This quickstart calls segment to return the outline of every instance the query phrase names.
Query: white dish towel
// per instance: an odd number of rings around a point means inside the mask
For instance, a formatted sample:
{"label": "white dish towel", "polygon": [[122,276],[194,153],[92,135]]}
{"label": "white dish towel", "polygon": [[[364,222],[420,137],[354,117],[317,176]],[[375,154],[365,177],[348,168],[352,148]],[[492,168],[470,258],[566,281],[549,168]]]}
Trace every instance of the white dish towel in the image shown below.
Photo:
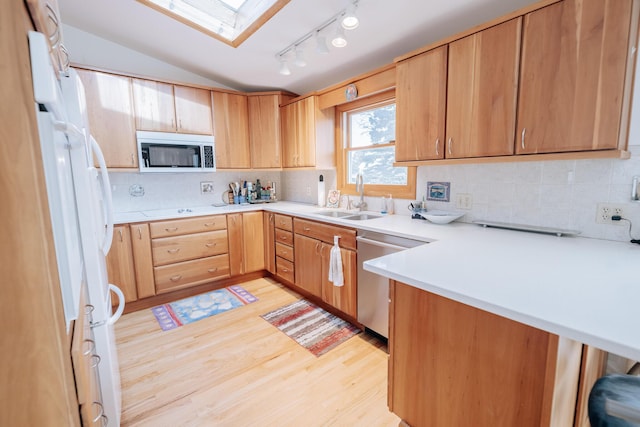
{"label": "white dish towel", "polygon": [[330,252],[329,271],[328,278],[329,282],[332,282],[334,286],[339,287],[344,286],[343,265],[342,267],[341,251],[339,245],[339,236],[334,236],[334,245]]}

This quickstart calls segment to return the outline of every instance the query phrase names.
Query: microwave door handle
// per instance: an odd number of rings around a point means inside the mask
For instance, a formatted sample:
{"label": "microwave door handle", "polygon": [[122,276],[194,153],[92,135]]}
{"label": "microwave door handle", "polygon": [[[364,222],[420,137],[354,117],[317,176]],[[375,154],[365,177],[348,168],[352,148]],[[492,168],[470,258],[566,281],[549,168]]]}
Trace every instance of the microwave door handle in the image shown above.
{"label": "microwave door handle", "polygon": [[90,138],[91,146],[93,152],[96,156],[100,169],[100,173],[102,181],[102,188],[105,211],[105,218],[106,222],[105,233],[103,239],[102,249],[105,256],[107,255],[111,247],[113,236],[114,223],[113,214],[113,205],[111,191],[111,186],[103,153],[94,137],[91,134]]}

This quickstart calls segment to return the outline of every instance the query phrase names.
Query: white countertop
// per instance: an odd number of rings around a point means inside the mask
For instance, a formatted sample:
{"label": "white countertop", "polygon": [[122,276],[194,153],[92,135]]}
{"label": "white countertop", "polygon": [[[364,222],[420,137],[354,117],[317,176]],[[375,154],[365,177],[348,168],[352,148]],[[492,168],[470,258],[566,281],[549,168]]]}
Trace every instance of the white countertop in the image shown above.
{"label": "white countertop", "polygon": [[365,262],[364,269],[439,295],[635,360],[640,360],[640,246],[628,243],[573,237],[566,237],[497,229],[456,222],[445,225],[436,225],[423,220],[414,220],[404,215],[390,215],[367,221],[353,221],[317,215],[318,206],[286,202],[266,204],[192,208],[192,212],[177,213],[177,209],[115,214],[117,223],[139,222],[173,218],[244,211],[263,210],[299,216],[360,229],[397,235],[431,243]]}

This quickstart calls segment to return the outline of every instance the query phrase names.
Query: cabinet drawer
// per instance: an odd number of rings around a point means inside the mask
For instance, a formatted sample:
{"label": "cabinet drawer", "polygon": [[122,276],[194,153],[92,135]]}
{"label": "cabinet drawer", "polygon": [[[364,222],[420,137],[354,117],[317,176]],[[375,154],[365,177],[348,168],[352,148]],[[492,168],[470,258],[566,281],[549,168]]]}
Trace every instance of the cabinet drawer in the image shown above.
{"label": "cabinet drawer", "polygon": [[217,255],[228,252],[228,247],[227,230],[219,230],[217,231],[156,239],[152,239],[152,249],[154,266],[164,265],[187,260]]}
{"label": "cabinet drawer", "polygon": [[294,264],[287,260],[278,256],[276,259],[276,275],[294,284]]}
{"label": "cabinet drawer", "polygon": [[292,262],[294,262],[294,252],[292,247],[287,245],[276,242],[275,249],[276,255]]}
{"label": "cabinet drawer", "polygon": [[164,293],[191,286],[204,283],[223,278],[229,277],[229,258],[228,254],[225,254],[216,256],[173,264],[154,268],[155,281],[157,294]]}
{"label": "cabinet drawer", "polygon": [[292,226],[292,217],[278,214],[275,214],[275,227],[278,228],[285,230],[292,231],[293,227]]}
{"label": "cabinet drawer", "polygon": [[330,244],[333,244],[334,236],[340,236],[339,246],[343,248],[356,250],[356,233],[355,229],[350,229],[321,223],[297,218],[294,219],[294,233],[303,235],[323,241]]}
{"label": "cabinet drawer", "polygon": [[150,224],[150,230],[152,238],[164,237],[212,231],[217,230],[222,230],[227,228],[226,219],[226,215],[216,215],[175,220],[156,222]]}
{"label": "cabinet drawer", "polygon": [[285,245],[293,246],[293,233],[291,232],[278,229],[276,229],[275,232],[276,241]]}

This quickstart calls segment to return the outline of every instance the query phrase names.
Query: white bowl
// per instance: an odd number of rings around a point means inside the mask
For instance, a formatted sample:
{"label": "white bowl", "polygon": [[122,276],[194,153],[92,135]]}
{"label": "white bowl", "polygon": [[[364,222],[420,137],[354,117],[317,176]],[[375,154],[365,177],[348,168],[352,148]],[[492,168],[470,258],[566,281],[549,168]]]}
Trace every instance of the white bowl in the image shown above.
{"label": "white bowl", "polygon": [[422,217],[428,220],[433,223],[440,224],[446,224],[456,220],[464,216],[464,213],[456,212],[451,212],[435,210],[430,210],[425,212],[418,212]]}

